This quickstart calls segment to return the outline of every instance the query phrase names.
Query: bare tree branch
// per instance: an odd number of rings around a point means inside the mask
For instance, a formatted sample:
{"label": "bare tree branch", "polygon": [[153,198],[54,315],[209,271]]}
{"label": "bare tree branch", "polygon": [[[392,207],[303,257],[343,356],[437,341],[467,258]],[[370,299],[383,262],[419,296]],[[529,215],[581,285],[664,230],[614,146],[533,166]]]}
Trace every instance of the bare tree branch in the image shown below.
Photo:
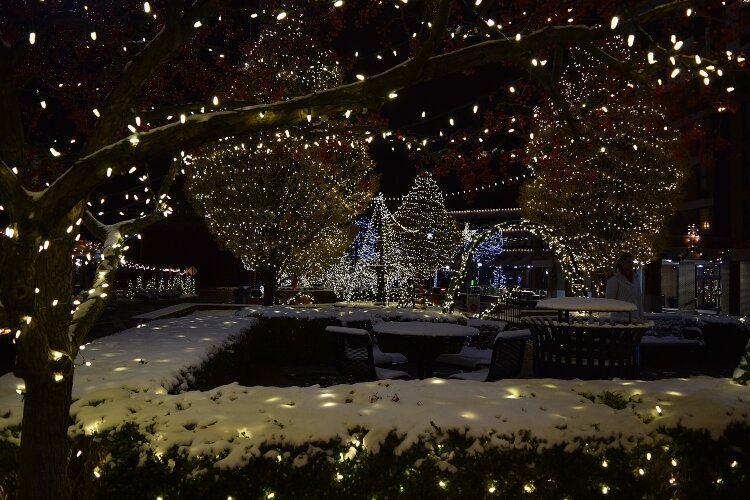
{"label": "bare tree branch", "polygon": [[106,240],[107,236],[107,226],[99,221],[89,210],[85,210],[83,216],[82,216],[84,227],[91,233],[93,237],[102,242]]}
{"label": "bare tree branch", "polygon": [[432,24],[432,30],[429,37],[411,60],[409,64],[419,69],[437,49],[446,31],[447,26],[453,1],[451,0],[440,0],[435,17]]}
{"label": "bare tree branch", "polygon": [[16,216],[20,213],[25,212],[28,208],[30,200],[28,194],[24,189],[18,177],[5,162],[3,158],[0,158],[0,193],[2,193],[0,199],[10,214]]}
{"label": "bare tree branch", "polygon": [[103,242],[102,259],[97,266],[94,280],[88,298],[75,309],[68,328],[68,334],[72,343],[73,357],[78,353],[78,346],[84,343],[85,337],[108,303],[114,283],[115,273],[123,253],[123,237],[115,226],[107,226],[107,236]]}
{"label": "bare tree branch", "polygon": [[217,0],[196,0],[195,4],[185,13],[178,12],[175,2],[169,4],[173,9],[164,16],[166,22],[163,28],[126,66],[116,86],[107,96],[101,109],[101,115],[80,154],[85,156],[105,146],[120,136],[122,128],[127,124],[133,101],[149,78],[165,63],[176,54],[195,31],[194,22],[214,12]]}
{"label": "bare tree branch", "polygon": [[[626,32],[626,26],[613,30],[600,26],[571,25],[547,27],[528,34],[520,39],[491,40],[444,54],[429,57],[421,67],[415,67],[411,59],[367,79],[284,101],[267,104],[259,104],[187,117],[185,123],[173,123],[127,137],[80,159],[42,195],[40,211],[47,216],[65,212],[79,199],[86,196],[106,179],[107,168],[112,168],[112,173],[122,174],[131,165],[140,163],[154,157],[190,148],[225,137],[265,130],[273,130],[289,124],[306,122],[308,115],[322,116],[342,112],[352,108],[369,108],[380,105],[395,90],[474,67],[502,61],[511,61],[528,68],[529,62],[528,54],[541,48],[569,44],[582,45]],[[661,15],[673,15],[690,3],[681,0],[657,7]],[[640,15],[647,20],[653,17],[652,10]]]}
{"label": "bare tree branch", "polygon": [[166,204],[164,200],[169,192],[179,169],[180,160],[174,159],[166,174],[155,200],[155,209],[149,214],[140,218],[122,222],[117,224],[120,232],[126,236],[141,232],[144,228],[153,224],[165,218]]}
{"label": "bare tree branch", "polygon": [[69,334],[75,349],[85,341],[85,337],[104,309],[108,301],[114,285],[115,272],[119,265],[124,250],[123,243],[126,236],[135,233],[165,217],[163,199],[169,191],[178,171],[179,161],[175,160],[168,171],[157,196],[154,211],[143,217],[124,221],[111,225],[105,225],[100,222],[87,210],[84,215],[84,223],[94,236],[103,242],[102,259],[97,267],[92,290],[87,300],[80,304],[73,315],[69,328]]}

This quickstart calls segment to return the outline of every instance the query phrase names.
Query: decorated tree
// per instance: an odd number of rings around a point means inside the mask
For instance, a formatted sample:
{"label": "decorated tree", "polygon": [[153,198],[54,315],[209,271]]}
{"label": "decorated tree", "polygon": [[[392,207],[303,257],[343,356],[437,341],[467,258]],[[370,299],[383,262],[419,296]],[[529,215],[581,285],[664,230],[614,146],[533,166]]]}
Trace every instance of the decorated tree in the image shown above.
{"label": "decorated tree", "polygon": [[[484,179],[486,169],[513,158],[514,150],[501,147],[494,136],[522,138],[528,123],[517,111],[540,95],[554,94],[568,47],[579,47],[589,58],[646,88],[692,88],[693,81],[703,81],[701,101],[732,109],[734,79],[746,58],[734,48],[745,27],[741,23],[745,2],[707,2],[699,0],[665,0],[622,6],[620,2],[586,0],[574,4],[555,2],[348,1],[296,1],[243,2],[228,0],[85,2],[74,0],[18,1],[0,0],[0,220],[0,328],[13,332],[18,358],[13,372],[25,382],[17,498],[66,498],[72,494],[67,482],[69,413],[75,360],[89,330],[103,310],[128,238],[169,212],[168,190],[179,164],[164,168],[171,158],[226,137],[240,136],[256,147],[261,133],[282,134],[298,141],[332,119],[347,121],[364,134],[380,129],[361,118],[388,102],[403,106],[406,88],[472,69],[499,68],[502,78],[478,78],[471,97],[453,89],[443,95],[463,99],[455,105],[471,116],[483,105],[480,123],[470,130],[442,113],[434,113],[453,129],[414,141],[399,133],[383,135],[417,151],[429,149],[439,170],[454,169],[471,182]],[[288,54],[308,49],[322,53],[334,46],[344,82],[309,92],[298,90],[268,93],[269,74],[260,57],[248,58],[263,28],[303,17],[306,45],[274,34],[276,54]],[[104,245],[93,285],[81,299],[72,299],[71,254],[81,226]],[[720,34],[707,40],[693,36],[698,25],[703,33]],[[605,42],[617,44],[624,50],[614,54]],[[422,113],[415,109],[410,117],[419,120]]]}
{"label": "decorated tree", "polygon": [[325,273],[324,282],[347,300],[373,300],[380,303],[397,299],[397,288],[404,275],[402,262],[394,239],[393,218],[385,203],[382,193],[373,199],[367,214],[357,221],[359,232],[345,254]]}
{"label": "decorated tree", "polygon": [[443,195],[431,174],[423,173],[417,177],[411,189],[403,198],[401,204],[394,214],[394,232],[397,245],[408,277],[417,281],[426,279],[451,262],[457,245],[461,240],[461,235],[456,222],[447,212]]}
{"label": "decorated tree", "polygon": [[[470,255],[470,259],[477,268],[484,266],[485,264],[502,253],[505,242],[505,238],[501,229],[487,235],[483,238],[479,240],[477,244],[473,246],[473,251]],[[463,243],[460,250],[462,253],[467,251],[479,234],[484,234],[486,228],[482,229],[470,229],[468,222],[462,232],[462,237]],[[491,270],[490,286],[497,288],[505,288],[506,279],[503,271],[501,267],[496,267]]]}
{"label": "decorated tree", "polygon": [[[480,241],[472,253],[471,258],[475,263],[485,263],[499,255],[503,250],[505,239],[502,230],[492,233],[488,236]],[[470,229],[469,224],[466,223],[462,232],[462,237],[463,243],[461,249],[462,251],[466,250],[476,236],[484,231],[481,229]]]}
{"label": "decorated tree", "polygon": [[288,140],[259,146],[227,141],[214,144],[203,153],[187,159],[188,191],[192,204],[205,219],[211,232],[229,250],[241,259],[247,268],[255,270],[263,277],[265,284],[264,304],[272,305],[276,289],[283,280],[308,275],[318,274],[331,265],[350,243],[353,232],[350,226],[356,214],[365,208],[371,195],[372,181],[372,164],[367,155],[364,142],[351,139],[344,143],[341,137],[319,140],[315,146],[305,149],[305,142]]}
{"label": "decorated tree", "polygon": [[[231,141],[220,141],[206,148],[206,152],[186,158],[188,181],[186,187],[193,206],[204,219],[217,241],[242,260],[246,268],[257,271],[265,282],[264,304],[273,305],[277,288],[285,280],[317,275],[330,266],[349,244],[354,231],[351,225],[356,215],[365,208],[375,187],[372,175],[373,164],[367,153],[367,140],[349,130],[349,122],[338,119],[322,121],[309,131],[293,127],[272,133],[267,132]],[[252,99],[287,99],[291,96],[319,91],[341,83],[341,72],[331,52],[306,41],[305,20],[301,15],[285,24],[264,28],[255,43],[248,47],[247,61],[254,61],[252,74],[247,76],[254,82]],[[299,47],[299,50],[279,52],[276,47],[280,39]]]}
{"label": "decorated tree", "polygon": [[[529,167],[535,179],[523,185],[519,201],[525,218],[548,226],[571,251],[581,271],[591,273],[601,280],[614,266],[615,261],[622,252],[629,251],[641,262],[651,261],[662,248],[666,223],[676,209],[681,196],[681,185],[686,176],[686,162],[680,160],[678,154],[678,133],[666,124],[663,112],[645,98],[635,93],[623,91],[615,97],[600,93],[578,93],[571,89],[567,94],[568,101],[564,112],[552,103],[537,110],[535,126],[528,147]],[[576,126],[571,126],[565,113],[572,114]]]}

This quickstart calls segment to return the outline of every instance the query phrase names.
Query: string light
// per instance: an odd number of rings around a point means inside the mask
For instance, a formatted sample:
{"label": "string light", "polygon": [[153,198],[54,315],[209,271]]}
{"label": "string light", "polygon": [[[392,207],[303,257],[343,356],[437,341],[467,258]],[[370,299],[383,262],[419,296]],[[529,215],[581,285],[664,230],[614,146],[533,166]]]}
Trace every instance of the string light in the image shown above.
{"label": "string light", "polygon": [[[634,253],[639,261],[650,261],[660,234],[673,210],[686,174],[685,166],[675,158],[678,134],[667,126],[662,112],[646,102],[636,100],[631,105],[624,96],[594,91],[583,92],[570,88],[566,93],[570,108],[582,125],[575,140],[569,139],[564,118],[559,110],[537,110],[535,134],[528,144],[529,167],[534,179],[522,187],[519,202],[526,217],[552,228],[571,251],[581,271],[605,273],[612,269],[617,255],[626,251]],[[605,99],[607,103],[606,119],[591,103]],[[587,195],[582,195],[579,186],[587,186]]]}

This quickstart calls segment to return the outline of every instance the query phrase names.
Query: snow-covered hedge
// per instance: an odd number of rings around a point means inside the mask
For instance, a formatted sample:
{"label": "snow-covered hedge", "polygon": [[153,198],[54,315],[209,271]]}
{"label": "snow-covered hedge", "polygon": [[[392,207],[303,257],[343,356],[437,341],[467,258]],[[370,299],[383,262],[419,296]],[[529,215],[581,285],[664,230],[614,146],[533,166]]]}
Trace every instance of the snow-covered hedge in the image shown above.
{"label": "snow-covered hedge", "polygon": [[[750,389],[731,380],[702,377],[649,381],[503,380],[491,383],[438,379],[372,382],[326,387],[245,387],[234,383],[203,391],[175,392],[196,368],[220,352],[236,349],[256,335],[274,338],[261,330],[272,322],[215,314],[162,320],[90,343],[84,351],[91,366],[80,367],[76,373],[70,435],[74,444],[71,470],[76,476],[76,498],[365,498],[471,498],[500,497],[581,498],[606,493],[621,498],[739,498],[750,489]],[[0,428],[7,439],[0,441],[0,491],[12,491],[22,396],[15,392],[19,382],[10,374],[0,378]],[[279,318],[307,326],[315,323]]]}

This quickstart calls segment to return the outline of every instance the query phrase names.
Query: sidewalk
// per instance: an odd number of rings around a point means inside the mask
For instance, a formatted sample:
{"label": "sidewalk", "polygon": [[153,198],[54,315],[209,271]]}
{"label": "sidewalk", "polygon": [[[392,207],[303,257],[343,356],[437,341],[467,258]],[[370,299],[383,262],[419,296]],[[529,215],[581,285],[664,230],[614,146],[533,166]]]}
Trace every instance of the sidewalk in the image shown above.
{"label": "sidewalk", "polygon": [[126,300],[112,300],[107,306],[99,319],[92,329],[87,338],[88,341],[107,336],[135,326],[145,321],[136,318],[136,316],[178,304],[193,303],[206,303],[229,304],[234,303],[232,288],[210,289],[199,289],[197,295],[193,295],[174,299],[161,299],[156,301]]}

